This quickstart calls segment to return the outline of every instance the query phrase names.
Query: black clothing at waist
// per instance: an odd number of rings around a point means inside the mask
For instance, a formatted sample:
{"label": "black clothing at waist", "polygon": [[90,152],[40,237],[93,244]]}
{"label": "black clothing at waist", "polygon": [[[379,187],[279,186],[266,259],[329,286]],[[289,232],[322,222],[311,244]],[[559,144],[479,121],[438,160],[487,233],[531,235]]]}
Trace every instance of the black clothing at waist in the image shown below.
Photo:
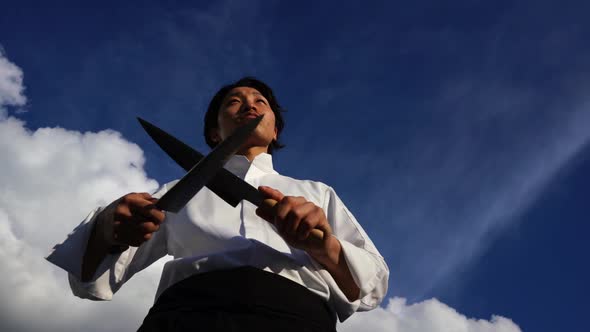
{"label": "black clothing at waist", "polygon": [[215,271],[192,276],[173,285],[162,293],[150,311],[139,331],[141,332],[162,331],[249,331],[253,329],[257,331],[275,331],[279,328],[283,331],[335,331],[336,316],[324,300],[301,285],[279,275],[247,266],[228,270]]}

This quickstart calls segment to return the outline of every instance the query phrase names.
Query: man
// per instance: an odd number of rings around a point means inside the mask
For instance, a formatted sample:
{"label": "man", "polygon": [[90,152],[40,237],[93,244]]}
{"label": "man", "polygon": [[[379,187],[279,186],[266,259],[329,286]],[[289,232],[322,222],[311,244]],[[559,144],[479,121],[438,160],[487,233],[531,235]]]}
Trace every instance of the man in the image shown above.
{"label": "man", "polygon": [[[166,254],[176,258],[165,265],[157,294],[157,300],[139,331],[174,331],[197,330],[217,331],[282,330],[334,331],[336,315],[342,321],[358,310],[370,310],[380,303],[386,293],[389,271],[383,259],[361,227],[331,188],[319,182],[296,180],[279,174],[273,169],[271,153],[282,146],[278,140],[283,127],[282,110],[271,89],[264,82],[248,77],[222,88],[212,99],[205,117],[205,138],[211,148],[231,135],[234,130],[259,115],[264,115],[263,120],[233,158],[227,163],[226,168],[278,202],[272,212],[257,208],[249,202],[243,202],[235,209],[204,187],[178,214],[160,212],[154,204],[174,183],[166,184],[155,194],[129,193],[105,207],[93,211],[62,245],[57,245],[48,260],[68,271],[71,288],[76,296],[97,300],[108,300],[133,275]],[[308,241],[312,229],[321,229],[325,236],[321,242]]]}

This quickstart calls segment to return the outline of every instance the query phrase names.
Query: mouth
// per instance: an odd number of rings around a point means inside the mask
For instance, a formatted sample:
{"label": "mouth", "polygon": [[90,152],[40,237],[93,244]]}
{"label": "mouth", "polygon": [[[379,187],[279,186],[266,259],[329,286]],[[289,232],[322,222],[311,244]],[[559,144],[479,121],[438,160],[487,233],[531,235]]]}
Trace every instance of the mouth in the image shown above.
{"label": "mouth", "polygon": [[249,112],[240,116],[239,119],[241,121],[247,121],[258,117],[260,115],[255,112]]}

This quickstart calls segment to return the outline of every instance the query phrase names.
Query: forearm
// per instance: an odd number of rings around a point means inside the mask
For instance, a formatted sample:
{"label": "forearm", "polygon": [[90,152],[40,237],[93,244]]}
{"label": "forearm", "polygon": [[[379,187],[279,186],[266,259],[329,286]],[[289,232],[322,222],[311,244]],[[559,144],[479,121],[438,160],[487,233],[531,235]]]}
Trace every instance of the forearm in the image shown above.
{"label": "forearm", "polygon": [[357,300],[360,295],[360,288],[355,282],[348,266],[346,262],[340,241],[335,237],[331,236],[326,242],[325,247],[321,250],[307,252],[328,271],[347,298],[350,302]]}

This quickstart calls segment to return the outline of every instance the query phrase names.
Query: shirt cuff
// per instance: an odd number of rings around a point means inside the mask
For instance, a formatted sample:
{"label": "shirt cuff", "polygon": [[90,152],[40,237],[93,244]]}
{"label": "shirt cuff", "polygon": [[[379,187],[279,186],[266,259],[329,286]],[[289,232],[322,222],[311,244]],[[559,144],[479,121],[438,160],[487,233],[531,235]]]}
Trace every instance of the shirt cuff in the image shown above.
{"label": "shirt cuff", "polygon": [[361,291],[359,296],[360,302],[359,310],[363,311],[372,309],[378,306],[387,292],[389,271],[382,257],[374,254],[364,249],[357,247],[346,241],[340,241],[343,253],[349,269],[355,282]]}
{"label": "shirt cuff", "polygon": [[113,267],[117,270],[123,270],[122,264],[128,255],[128,250],[121,252],[114,251],[107,255],[103,260],[92,278],[86,282],[82,282],[82,264],[87,245],[98,216],[105,209],[101,207],[92,211],[68,236],[61,244],[57,244],[46,258],[50,262],[68,272],[68,278],[73,294],[79,297],[95,300],[108,300],[112,299],[113,291],[111,285],[108,271]]}
{"label": "shirt cuff", "polygon": [[45,258],[50,262],[66,271],[81,281],[82,262],[91,232],[96,222],[96,218],[104,208],[100,207],[91,212],[67,237],[62,243],[58,244],[53,248],[51,253]]}
{"label": "shirt cuff", "polygon": [[328,272],[324,270],[321,273],[330,286],[331,292],[330,301],[338,315],[339,320],[343,322],[354,313],[357,311],[368,311],[378,306],[381,302],[387,291],[387,283],[389,272],[386,265],[381,257],[356,246],[344,240],[339,240],[341,244],[342,250],[348,267],[355,282],[360,290],[359,298],[353,301],[349,301],[345,295]]}

